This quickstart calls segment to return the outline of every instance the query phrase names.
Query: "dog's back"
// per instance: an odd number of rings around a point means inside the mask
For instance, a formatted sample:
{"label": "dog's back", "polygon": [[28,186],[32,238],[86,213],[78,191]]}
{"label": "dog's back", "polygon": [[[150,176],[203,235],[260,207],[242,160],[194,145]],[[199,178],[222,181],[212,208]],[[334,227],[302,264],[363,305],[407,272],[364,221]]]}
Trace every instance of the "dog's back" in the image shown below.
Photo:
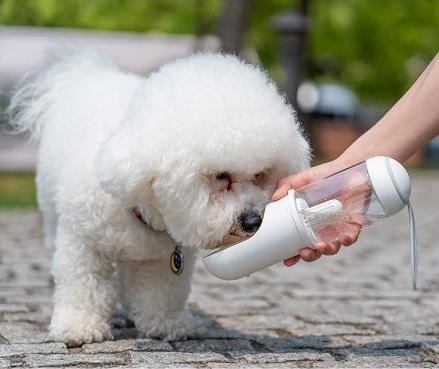
{"label": "dog's back", "polygon": [[79,53],[65,53],[51,56],[45,66],[32,72],[24,78],[12,97],[10,107],[12,129],[18,133],[27,132],[31,138],[39,143],[37,171],[38,199],[39,206],[44,216],[44,224],[47,247],[53,247],[57,217],[70,205],[83,203],[85,198],[97,185],[93,170],[96,153],[101,143],[120,127],[130,102],[142,82],[141,78],[121,72],[112,61],[93,51],[86,51]]}

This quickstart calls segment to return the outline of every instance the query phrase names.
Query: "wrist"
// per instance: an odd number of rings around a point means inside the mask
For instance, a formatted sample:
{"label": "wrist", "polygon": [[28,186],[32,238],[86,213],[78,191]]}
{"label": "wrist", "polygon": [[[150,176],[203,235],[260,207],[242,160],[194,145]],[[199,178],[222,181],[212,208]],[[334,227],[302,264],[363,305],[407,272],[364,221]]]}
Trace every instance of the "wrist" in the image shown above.
{"label": "wrist", "polygon": [[357,151],[350,149],[352,148],[348,148],[336,159],[335,160],[337,161],[337,165],[346,168],[371,158],[372,157],[382,155],[384,155],[376,153],[367,151],[355,152]]}

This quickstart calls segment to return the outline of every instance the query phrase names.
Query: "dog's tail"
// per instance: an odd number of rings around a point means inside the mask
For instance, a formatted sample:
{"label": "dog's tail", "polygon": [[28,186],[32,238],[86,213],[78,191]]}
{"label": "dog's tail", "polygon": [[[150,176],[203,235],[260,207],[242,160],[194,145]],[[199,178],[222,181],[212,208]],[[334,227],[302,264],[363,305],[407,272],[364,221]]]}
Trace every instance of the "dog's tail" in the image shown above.
{"label": "dog's tail", "polygon": [[108,69],[118,69],[114,62],[105,56],[95,51],[91,50],[82,51],[68,50],[63,49],[54,51],[47,56],[47,60],[43,67],[35,68],[25,75],[19,82],[11,97],[9,105],[6,112],[7,131],[14,134],[25,133],[29,135],[30,139],[36,142],[39,140],[44,125],[45,115],[55,100],[59,92],[77,79],[91,73]]}

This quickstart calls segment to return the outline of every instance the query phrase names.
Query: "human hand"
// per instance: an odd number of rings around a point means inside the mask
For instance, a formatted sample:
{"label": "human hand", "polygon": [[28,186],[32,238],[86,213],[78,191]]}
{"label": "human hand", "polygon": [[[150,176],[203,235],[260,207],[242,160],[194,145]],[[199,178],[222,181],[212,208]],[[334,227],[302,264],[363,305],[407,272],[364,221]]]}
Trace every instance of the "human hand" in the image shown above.
{"label": "human hand", "polygon": [[[287,195],[288,191],[293,188],[299,188],[313,182],[330,175],[349,166],[351,163],[344,163],[340,158],[333,161],[329,162],[307,169],[296,174],[279,180],[277,188],[272,197],[272,200],[275,201]],[[333,255],[337,254],[341,246],[341,245],[348,246],[354,243],[357,239],[359,235],[359,231],[345,235],[335,242],[328,244],[324,242],[318,242],[315,244],[313,249],[309,248],[305,248],[301,249],[299,255],[296,255],[284,261],[284,264],[289,267],[297,263],[301,259],[307,262],[315,261],[323,255]]]}

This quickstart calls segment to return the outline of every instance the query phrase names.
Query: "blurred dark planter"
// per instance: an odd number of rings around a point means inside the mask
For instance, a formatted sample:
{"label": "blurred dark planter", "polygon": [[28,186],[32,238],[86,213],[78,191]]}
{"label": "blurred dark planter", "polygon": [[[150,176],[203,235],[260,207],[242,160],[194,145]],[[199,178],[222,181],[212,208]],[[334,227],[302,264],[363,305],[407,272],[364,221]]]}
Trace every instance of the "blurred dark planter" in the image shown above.
{"label": "blurred dark planter", "polygon": [[[318,118],[314,120],[312,127],[311,143],[315,155],[326,160],[332,160],[336,158],[341,154],[357,139],[361,136],[364,132],[359,129],[354,119],[340,118]],[[423,163],[425,158],[425,149],[421,148],[404,163],[410,165],[418,165]]]}
{"label": "blurred dark planter", "polygon": [[355,124],[354,120],[342,118],[318,118],[314,120],[312,127],[311,140],[311,144],[314,150],[316,156],[329,160],[335,159],[337,157],[350,146],[350,144],[356,140],[360,135],[360,133]]}

